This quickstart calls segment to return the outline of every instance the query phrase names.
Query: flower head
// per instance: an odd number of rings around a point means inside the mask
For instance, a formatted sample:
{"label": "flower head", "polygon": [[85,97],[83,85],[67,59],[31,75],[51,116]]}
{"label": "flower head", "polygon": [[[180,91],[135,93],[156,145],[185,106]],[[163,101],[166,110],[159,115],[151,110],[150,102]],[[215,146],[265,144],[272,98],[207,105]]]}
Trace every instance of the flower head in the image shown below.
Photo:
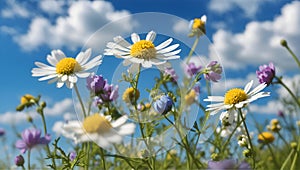
{"label": "flower head", "polygon": [[275,139],[274,135],[270,132],[263,132],[259,134],[258,137],[258,141],[265,144],[270,143],[272,143]]}
{"label": "flower head", "polygon": [[130,43],[120,36],[115,37],[113,42],[109,42],[107,45],[107,49],[105,49],[105,55],[113,55],[119,58],[125,59],[123,63],[125,66],[130,65],[129,72],[136,72],[141,64],[142,67],[149,68],[153,65],[158,67],[162,70],[169,65],[168,60],[176,59],[180,58],[179,54],[181,50],[180,49],[176,50],[180,44],[176,44],[169,46],[174,39],[170,38],[159,45],[155,46],[153,42],[157,34],[153,31],[150,31],[147,35],[145,40],[141,40],[139,35],[135,33],[131,34],[131,39],[134,44],[130,44]]}
{"label": "flower head", "polygon": [[87,71],[102,63],[102,56],[100,55],[94,58],[88,62],[91,55],[91,49],[89,49],[84,52],[79,53],[76,58],[66,57],[64,53],[60,50],[53,50],[50,55],[47,56],[47,60],[51,66],[44,64],[40,62],[35,62],[35,64],[39,68],[32,68],[32,76],[37,77],[41,77],[38,81],[49,80],[49,83],[57,82],[56,87],[61,88],[66,82],[66,86],[71,89],[77,81],[77,77],[84,78],[88,77],[91,74]]}
{"label": "flower head", "polygon": [[208,169],[251,169],[250,165],[246,162],[237,163],[239,162],[237,160],[229,159],[225,159],[227,160],[217,161],[208,161]]}
{"label": "flower head", "polygon": [[178,78],[178,76],[175,71],[172,67],[169,67],[164,70],[164,74],[165,76],[169,76],[172,82],[177,82]]}
{"label": "flower head", "polygon": [[28,108],[34,105],[37,101],[36,101],[37,99],[33,96],[29,94],[26,94],[22,96],[20,100],[20,104],[18,105],[16,109],[17,111],[21,111],[25,108]]}
{"label": "flower head", "polygon": [[200,71],[202,67],[200,66],[196,66],[194,62],[189,62],[191,63],[187,64],[186,68],[185,66],[185,71],[188,77],[191,77],[195,75],[200,72]]}
{"label": "flower head", "polygon": [[63,125],[64,132],[63,135],[74,140],[75,144],[89,141],[93,141],[103,148],[108,148],[111,144],[116,143],[121,143],[123,136],[128,135],[134,133],[135,129],[135,125],[132,123],[124,123],[128,120],[127,116],[123,116],[112,122],[110,116],[104,116],[97,113],[85,118],[82,122],[78,121],[70,121]]}
{"label": "flower head", "polygon": [[134,89],[133,87],[128,87],[130,88],[127,88],[123,94],[122,98],[124,102],[129,103],[133,103],[137,101],[140,96],[140,93],[138,89]]}
{"label": "flower head", "polygon": [[204,71],[205,79],[209,81],[217,82],[221,79],[222,69],[221,65],[216,61],[211,61],[206,67]]}
{"label": "flower head", "polygon": [[190,92],[185,95],[184,100],[185,98],[185,103],[188,105],[190,105],[194,103],[196,101],[197,101],[199,95],[199,91],[197,91],[198,88],[196,87],[192,89],[191,88]]}
{"label": "flower head", "polygon": [[165,95],[161,95],[161,97],[159,99],[154,102],[153,107],[156,112],[163,115],[169,112],[170,111],[171,111],[173,103],[173,101],[169,96]]}
{"label": "flower head", "polygon": [[16,148],[20,149],[22,153],[25,153],[29,148],[29,150],[38,145],[43,145],[48,144],[51,140],[51,138],[49,134],[46,134],[45,137],[41,137],[41,131],[37,129],[25,129],[22,133],[21,135],[22,139],[17,141],[15,145],[16,147]]}
{"label": "flower head", "polygon": [[0,128],[0,137],[5,135],[5,130],[2,128]]}
{"label": "flower head", "polygon": [[19,155],[15,157],[14,162],[16,166],[23,166],[25,161],[24,160],[23,156],[21,155]]}
{"label": "flower head", "polygon": [[75,151],[71,151],[73,152],[70,152],[69,157],[70,161],[72,161],[76,158],[77,154]]}
{"label": "flower head", "polygon": [[99,94],[101,91],[102,93],[107,82],[106,81],[101,75],[92,75],[88,77],[87,76],[86,82],[87,80],[87,87],[92,93]]}
{"label": "flower head", "polygon": [[103,91],[94,98],[96,105],[105,103],[115,101],[118,97],[119,96],[118,91],[118,85],[115,86],[111,84],[111,85],[107,83],[106,83],[103,89]]}
{"label": "flower head", "polygon": [[260,83],[266,83],[267,85],[271,84],[273,79],[275,76],[275,68],[272,62],[270,63],[268,64],[270,65],[263,65],[258,68],[260,69],[256,71],[256,73]]}
{"label": "flower head", "polygon": [[200,18],[196,18],[193,20],[191,20],[189,26],[190,32],[189,36],[192,37],[196,36],[199,37],[204,34],[206,34],[206,29],[205,27],[207,19],[206,15],[204,15]]}
{"label": "flower head", "polygon": [[206,111],[211,111],[210,115],[213,115],[217,113],[222,110],[229,110],[229,111],[245,107],[246,106],[250,103],[260,98],[266,97],[270,95],[270,93],[268,92],[259,92],[262,91],[266,86],[266,84],[261,84],[257,86],[257,87],[250,91],[251,88],[253,84],[253,81],[250,81],[245,87],[244,89],[237,88],[229,89],[225,95],[226,96],[208,96],[208,98],[203,100],[205,101],[212,102],[219,102],[212,104],[208,105]]}

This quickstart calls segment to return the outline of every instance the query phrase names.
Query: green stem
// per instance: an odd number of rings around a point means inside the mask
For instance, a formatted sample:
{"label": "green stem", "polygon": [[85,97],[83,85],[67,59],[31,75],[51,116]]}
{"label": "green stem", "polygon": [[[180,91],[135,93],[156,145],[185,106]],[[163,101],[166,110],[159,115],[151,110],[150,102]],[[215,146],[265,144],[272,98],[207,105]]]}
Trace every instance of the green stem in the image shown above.
{"label": "green stem", "polygon": [[200,36],[196,36],[198,37],[196,38],[192,47],[188,55],[188,57],[186,63],[188,64],[190,59],[192,55],[195,50],[200,38]]}
{"label": "green stem", "polygon": [[89,161],[89,156],[90,152],[89,154],[90,150],[90,142],[87,142],[86,145],[86,155],[87,153],[86,160],[86,164],[85,169],[88,170],[89,169],[90,159]]}
{"label": "green stem", "polygon": [[286,141],[280,133],[281,132],[277,132],[278,136],[283,140],[286,146],[289,146],[288,142]]}
{"label": "green stem", "polygon": [[299,150],[300,152],[300,138],[299,138],[297,146],[297,148],[294,158],[292,162],[291,168],[289,169],[294,170],[295,170],[295,166],[297,161]]}
{"label": "green stem", "polygon": [[278,169],[280,167],[278,163],[277,164],[277,160],[273,151],[269,143],[266,144],[274,160],[275,165]]}
{"label": "green stem", "polygon": [[294,152],[294,149],[292,149],[288,156],[285,160],[280,169],[280,170],[284,170],[284,169],[291,157]]}
{"label": "green stem", "polygon": [[300,101],[298,99],[291,90],[287,87],[285,83],[282,82],[284,81],[280,80],[282,79],[276,76],[274,77],[277,79],[278,83],[282,85],[289,93],[295,101],[300,108]]}
{"label": "green stem", "polygon": [[79,92],[78,89],[77,85],[75,84],[74,83],[74,88],[76,93],[81,106],[84,116],[85,118],[87,116],[84,105]]}
{"label": "green stem", "polygon": [[255,169],[255,154],[253,145],[251,139],[247,126],[246,122],[245,121],[245,117],[244,119],[243,114],[241,110],[242,109],[238,109],[239,114],[243,123],[247,136],[251,149],[250,147],[251,151],[251,154],[252,152],[251,157],[252,157],[253,169]]}
{"label": "green stem", "polygon": [[236,126],[231,133],[229,137],[226,141],[222,148],[221,147],[221,151],[224,151],[225,147],[226,148],[234,134],[238,127],[240,127],[241,123],[243,123],[243,121],[239,121]]}
{"label": "green stem", "polygon": [[27,157],[28,161],[27,159],[28,165],[27,163],[28,167],[28,170],[30,170],[30,160],[31,150],[29,148],[28,153],[28,159]]}
{"label": "green stem", "polygon": [[103,168],[105,170],[106,170],[105,157],[104,152],[102,148],[100,148],[100,152],[102,160]]}
{"label": "green stem", "polygon": [[298,65],[299,68],[300,66],[300,62],[296,55],[294,53],[289,47],[288,45],[285,46],[286,48],[292,56],[297,63]]}

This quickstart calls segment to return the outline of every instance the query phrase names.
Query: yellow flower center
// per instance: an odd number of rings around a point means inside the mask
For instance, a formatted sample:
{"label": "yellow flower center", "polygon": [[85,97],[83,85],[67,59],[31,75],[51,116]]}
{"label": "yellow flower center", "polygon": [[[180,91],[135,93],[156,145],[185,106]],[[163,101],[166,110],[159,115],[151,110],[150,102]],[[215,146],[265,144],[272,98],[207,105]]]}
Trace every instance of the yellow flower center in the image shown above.
{"label": "yellow flower center", "polygon": [[268,132],[262,132],[262,133],[258,135],[258,140],[261,142],[266,143],[270,143],[274,141],[275,139],[274,135],[272,133]]}
{"label": "yellow flower center", "polygon": [[30,95],[31,94],[27,94],[21,97],[21,105],[27,104],[29,101],[34,99],[34,96]]}
{"label": "yellow flower center", "polygon": [[81,67],[77,61],[73,58],[65,58],[63,59],[62,59],[57,63],[56,68],[56,72],[59,74],[68,75],[73,74],[73,73],[81,70]]}
{"label": "yellow flower center", "polygon": [[136,89],[136,90],[132,87],[128,88],[127,88],[123,94],[122,98],[124,102],[125,101],[127,103],[131,103],[129,102],[133,103],[138,100],[139,96],[140,96],[140,92]]}
{"label": "yellow flower center", "polygon": [[141,40],[133,44],[130,51],[130,55],[137,58],[148,59],[154,58],[156,54],[156,50],[154,45],[151,41],[145,40]]}
{"label": "yellow flower center", "polygon": [[227,104],[236,104],[240,102],[244,101],[248,98],[246,92],[245,94],[244,90],[238,88],[234,88],[234,89],[229,90],[225,95],[224,103]]}
{"label": "yellow flower center", "polygon": [[185,101],[187,105],[189,105],[193,104],[197,95],[196,91],[193,89],[185,96]]}
{"label": "yellow flower center", "polygon": [[192,27],[194,29],[200,28],[199,29],[203,27],[204,27],[205,23],[205,21],[204,23],[201,19],[198,18],[194,19],[194,21]]}
{"label": "yellow flower center", "polygon": [[109,131],[112,127],[112,126],[108,120],[105,117],[98,114],[94,114],[94,115],[89,116],[84,119],[83,123],[83,127],[87,133],[104,133]]}

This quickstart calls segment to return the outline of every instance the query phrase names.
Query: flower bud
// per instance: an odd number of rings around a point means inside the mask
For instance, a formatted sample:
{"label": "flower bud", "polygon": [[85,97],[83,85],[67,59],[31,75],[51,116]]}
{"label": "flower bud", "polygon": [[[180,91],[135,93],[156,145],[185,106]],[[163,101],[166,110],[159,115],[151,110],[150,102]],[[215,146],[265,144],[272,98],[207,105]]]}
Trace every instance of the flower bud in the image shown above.
{"label": "flower bud", "polygon": [[287,41],[284,39],[283,38],[280,42],[280,43],[283,47],[287,47],[288,45],[287,46]]}
{"label": "flower bud", "polygon": [[16,156],[14,160],[15,164],[15,165],[19,166],[23,166],[25,161],[24,160],[23,156],[21,155],[17,155],[19,156]]}

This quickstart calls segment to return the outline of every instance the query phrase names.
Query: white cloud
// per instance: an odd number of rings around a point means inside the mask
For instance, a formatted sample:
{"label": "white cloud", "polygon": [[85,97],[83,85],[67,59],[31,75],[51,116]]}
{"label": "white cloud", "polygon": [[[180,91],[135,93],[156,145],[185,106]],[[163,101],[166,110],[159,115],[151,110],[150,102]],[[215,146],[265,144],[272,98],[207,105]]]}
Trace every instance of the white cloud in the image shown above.
{"label": "white cloud", "polygon": [[237,7],[243,10],[243,11],[247,17],[251,17],[255,16],[255,15],[258,10],[260,5],[265,2],[270,0],[211,0],[209,4],[209,9],[215,12],[222,14],[229,11],[233,10],[236,6]]}
{"label": "white cloud", "polygon": [[57,0],[50,0],[52,1],[46,0],[41,0],[39,3],[39,7],[45,12],[51,14],[59,14],[63,13],[63,7],[65,3],[65,1]]}
{"label": "white cloud", "polygon": [[[75,113],[73,104],[72,99],[68,98],[65,99],[56,103],[54,103],[54,105],[49,107],[49,106],[45,108],[44,112],[46,116],[55,116],[68,114],[73,113],[74,115],[77,113]],[[27,120],[28,115],[30,115],[33,119],[37,117],[38,115],[35,111],[23,112],[10,111],[2,114],[0,114],[0,123],[7,124],[16,124],[24,122],[28,121]],[[70,115],[67,117],[71,117]]]}
{"label": "white cloud", "polygon": [[17,30],[15,28],[6,26],[0,26],[0,31],[7,34],[12,35],[16,35],[17,34]]}
{"label": "white cloud", "polygon": [[173,27],[173,31],[176,33],[183,34],[187,35],[189,31],[189,22],[183,20],[179,20],[179,21],[175,23]]}
{"label": "white cloud", "polygon": [[12,18],[17,17],[28,18],[30,16],[30,12],[28,11],[24,5],[19,3],[14,0],[8,0],[6,1],[7,5],[7,8],[4,8],[1,12],[1,16],[5,18]]}
{"label": "white cloud", "polygon": [[218,30],[213,36],[213,45],[210,46],[210,57],[215,57],[213,53],[215,50],[222,59],[222,64],[228,69],[238,69],[243,68],[249,65],[257,66],[268,63],[272,60],[279,71],[290,71],[296,69],[297,65],[284,48],[280,44],[280,40],[283,38],[287,39],[290,46],[296,54],[300,54],[300,49],[297,44],[300,44],[300,33],[298,29],[300,26],[300,1],[295,1],[284,6],[281,11],[281,15],[277,17],[272,21],[258,22],[254,21],[247,24],[244,32],[235,34],[224,30]]}
{"label": "white cloud", "polygon": [[[32,19],[27,33],[13,37],[14,39],[24,50],[33,50],[43,45],[49,46],[51,48],[59,48],[66,47],[72,50],[84,46],[89,37],[99,29],[106,24],[117,19],[119,19],[130,14],[129,12],[124,10],[120,11],[116,11],[110,2],[102,1],[77,1],[69,4],[67,16],[61,16],[56,19],[54,23],[45,18],[41,17],[36,17]],[[127,19],[122,20],[114,25],[111,29],[93,35],[93,38],[89,40],[89,46],[99,47],[104,45],[115,36],[132,31],[132,29],[135,25],[131,18],[127,16]]]}
{"label": "white cloud", "polygon": [[278,112],[278,111],[283,109],[283,107],[282,103],[278,100],[271,100],[266,103],[267,104],[262,105],[252,104],[249,106],[250,112],[261,114],[277,114]]}

